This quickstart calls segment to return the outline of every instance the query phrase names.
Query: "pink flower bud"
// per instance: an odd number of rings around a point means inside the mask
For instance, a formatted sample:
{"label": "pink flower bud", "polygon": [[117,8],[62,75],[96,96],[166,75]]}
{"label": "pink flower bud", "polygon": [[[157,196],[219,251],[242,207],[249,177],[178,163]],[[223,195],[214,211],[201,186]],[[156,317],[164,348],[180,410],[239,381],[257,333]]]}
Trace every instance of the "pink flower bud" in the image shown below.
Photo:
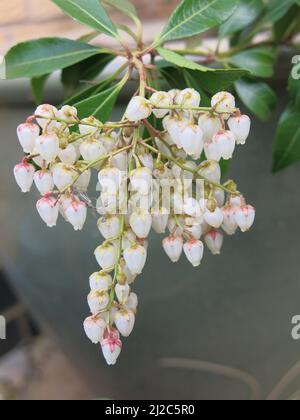
{"label": "pink flower bud", "polygon": [[23,162],[19,164],[14,167],[14,174],[16,181],[18,185],[21,189],[23,193],[26,193],[30,191],[33,183],[34,178],[35,168],[33,165],[29,164],[24,160]]}
{"label": "pink flower bud", "polygon": [[188,260],[194,267],[198,267],[201,263],[203,257],[204,249],[203,243],[198,240],[192,239],[190,240],[184,244],[184,251],[186,256]]}
{"label": "pink flower bud", "polygon": [[147,212],[140,210],[141,211],[134,212],[130,217],[130,225],[133,231],[138,238],[147,238],[150,232],[152,224],[152,219],[151,215]]}
{"label": "pink flower bud", "polygon": [[59,212],[59,205],[56,198],[49,196],[51,195],[47,195],[40,199],[37,203],[37,209],[39,214],[42,219],[47,225],[49,228],[56,226],[57,221]]}
{"label": "pink flower bud", "polygon": [[223,221],[222,228],[228,236],[229,235],[234,235],[236,231],[238,226],[236,221],[235,212],[235,208],[231,206],[227,206],[223,208],[223,214],[224,218]]}
{"label": "pink flower bud", "polygon": [[178,262],[181,256],[183,249],[183,240],[181,236],[175,237],[170,236],[170,237],[165,238],[163,241],[163,247],[166,253],[173,263]]}
{"label": "pink flower bud", "polygon": [[105,330],[104,337],[101,343],[102,351],[108,365],[115,365],[120,354],[122,349],[122,343],[120,340],[118,330],[114,329],[109,330]]}
{"label": "pink flower bud", "polygon": [[92,342],[93,344],[97,344],[101,342],[103,339],[104,333],[107,326],[105,321],[102,318],[90,317],[84,321],[84,329],[87,336]]}
{"label": "pink flower bud", "polygon": [[64,209],[67,220],[73,225],[75,231],[78,231],[83,229],[87,216],[87,207],[85,203],[81,201],[74,199],[73,199],[72,203],[67,207]]}
{"label": "pink flower bud", "polygon": [[243,145],[245,144],[250,132],[251,126],[251,122],[250,118],[246,115],[241,115],[239,116],[230,118],[228,122],[228,126],[235,136],[237,145],[238,144],[242,144]]}
{"label": "pink flower bud", "polygon": [[51,171],[45,169],[43,170],[37,171],[34,176],[34,180],[36,187],[42,196],[43,196],[52,192],[54,188],[54,184],[53,177]]}
{"label": "pink flower bud", "polygon": [[91,290],[98,291],[102,292],[100,291],[108,290],[111,286],[113,282],[112,278],[108,273],[102,272],[96,272],[91,275],[89,279],[90,286]]}
{"label": "pink flower bud", "polygon": [[221,119],[217,117],[210,114],[202,114],[199,119],[199,126],[202,130],[203,134],[203,138],[204,142],[210,142],[214,136],[218,131],[222,129],[222,124]]}
{"label": "pink flower bud", "polygon": [[147,256],[147,252],[145,248],[139,245],[134,245],[129,248],[127,248],[124,252],[124,258],[129,269],[133,274],[141,274],[146,262]]}
{"label": "pink flower bud", "polygon": [[60,149],[59,148],[59,140],[56,134],[50,134],[48,135],[43,135],[39,137],[38,137],[37,141],[36,146],[38,152],[45,161],[50,162],[54,162],[57,157]]}
{"label": "pink flower bud", "polygon": [[115,324],[117,328],[123,337],[129,337],[133,330],[135,322],[135,316],[133,312],[129,310],[123,309],[122,309],[116,313],[115,318]]}
{"label": "pink flower bud", "polygon": [[21,145],[25,153],[32,153],[34,150],[36,145],[36,141],[39,136],[40,132],[40,128],[36,124],[30,123],[26,123],[18,126],[17,131],[18,138]]}
{"label": "pink flower bud", "polygon": [[205,242],[207,246],[214,256],[215,255],[219,255],[223,244],[224,234],[220,231],[215,229],[211,229],[205,236]]}
{"label": "pink flower bud", "polygon": [[146,119],[152,114],[152,108],[150,102],[146,99],[142,97],[138,96],[137,96],[133,98],[132,99],[129,104],[126,111],[126,116],[130,122],[137,122],[141,120]]}
{"label": "pink flower bud", "polygon": [[241,207],[240,207],[235,210],[235,215],[236,221],[242,232],[245,232],[249,230],[252,226],[254,222],[255,218],[256,212],[255,208],[249,205],[245,205]]}
{"label": "pink flower bud", "polygon": [[109,244],[104,244],[99,246],[95,251],[95,256],[97,260],[98,263],[103,270],[107,270],[113,268],[115,265],[117,261],[117,248],[113,244],[107,243]]}
{"label": "pink flower bud", "polygon": [[90,308],[91,313],[93,314],[97,314],[101,311],[105,310],[108,306],[109,302],[109,294],[104,290],[99,292],[99,291],[92,290],[87,299],[88,299],[88,304]]}

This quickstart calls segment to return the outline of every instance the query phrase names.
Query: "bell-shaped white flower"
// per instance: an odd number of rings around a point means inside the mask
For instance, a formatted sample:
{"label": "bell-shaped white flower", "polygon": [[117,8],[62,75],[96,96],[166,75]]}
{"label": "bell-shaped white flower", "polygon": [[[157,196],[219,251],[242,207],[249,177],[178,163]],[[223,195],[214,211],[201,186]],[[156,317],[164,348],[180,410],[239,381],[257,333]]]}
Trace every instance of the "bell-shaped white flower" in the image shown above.
{"label": "bell-shaped white flower", "polygon": [[131,185],[133,191],[137,191],[139,194],[146,195],[150,193],[152,185],[152,172],[149,168],[143,167],[141,167],[131,171],[130,175],[130,179]]}
{"label": "bell-shaped white flower", "polygon": [[171,235],[171,237],[179,237],[183,235],[184,230],[183,226],[184,226],[185,221],[184,217],[180,216],[176,218],[174,217],[170,217],[168,223],[168,229]]}
{"label": "bell-shaped white flower", "polygon": [[184,207],[183,205],[184,212],[186,215],[197,218],[197,217],[201,217],[203,215],[200,204],[199,204],[197,200],[191,197],[190,198],[186,198],[184,201]]}
{"label": "bell-shaped white flower", "polygon": [[213,191],[213,198],[216,200],[218,207],[223,207],[225,203],[225,191],[219,188],[214,188]]}
{"label": "bell-shaped white flower", "polygon": [[73,144],[69,144],[66,148],[62,149],[60,149],[58,156],[62,163],[66,163],[67,164],[72,165],[76,162],[77,158],[77,151],[74,145]]}
{"label": "bell-shaped white flower", "polygon": [[180,93],[181,92],[180,89],[170,89],[172,90],[168,91],[168,93],[172,101],[172,103],[174,103],[175,105],[177,97]]}
{"label": "bell-shaped white flower", "polygon": [[42,129],[46,129],[47,128],[48,133],[52,132],[53,129],[57,128],[61,125],[60,124],[54,120],[57,117],[58,111],[54,106],[46,104],[43,104],[38,107],[35,112],[36,119],[39,125]]}
{"label": "bell-shaped white flower", "polygon": [[205,236],[205,242],[207,246],[213,255],[219,255],[221,251],[222,245],[223,245],[224,235],[221,231],[215,229],[211,229],[213,230],[208,231]]}
{"label": "bell-shaped white flower", "polygon": [[84,135],[95,134],[95,131],[97,131],[97,127],[99,127],[99,131],[97,132],[100,132],[101,126],[101,122],[94,117],[92,116],[89,117],[82,120],[80,125],[79,126],[79,130],[81,135]]}
{"label": "bell-shaped white flower", "polygon": [[182,143],[181,139],[182,135],[182,130],[189,125],[189,121],[187,120],[180,120],[177,118],[170,118],[168,121],[167,125],[167,129],[170,136],[172,140],[177,146],[178,148],[182,148]]}
{"label": "bell-shaped white flower", "polygon": [[87,301],[88,299],[88,303],[91,313],[94,315],[104,310],[108,307],[110,299],[109,294],[106,290],[99,291],[93,290],[92,290],[88,296]]}
{"label": "bell-shaped white flower", "polygon": [[120,170],[116,168],[110,167],[112,166],[107,166],[99,172],[98,177],[99,183],[102,191],[104,191],[110,194],[111,195],[117,194],[119,190],[122,180],[122,174]]}
{"label": "bell-shaped white flower", "polygon": [[219,162],[221,159],[221,150],[219,146],[214,140],[214,137],[213,140],[209,142],[204,143],[204,149],[207,160]]}
{"label": "bell-shaped white flower", "polygon": [[111,158],[111,162],[112,166],[118,169],[123,172],[124,172],[127,170],[128,166],[128,155],[126,151],[122,152],[121,152],[115,155]]}
{"label": "bell-shaped white flower", "polygon": [[178,262],[182,254],[183,250],[183,238],[180,236],[175,237],[171,236],[166,238],[163,241],[163,247],[166,253],[173,263]]}
{"label": "bell-shaped white flower", "polygon": [[[163,118],[169,113],[169,109],[168,108],[173,104],[172,99],[168,93],[166,92],[160,91],[162,92],[156,92],[151,96],[150,101],[151,103],[154,107],[153,112],[157,119],[158,118]],[[167,108],[165,109],[158,109],[154,108],[157,106],[161,108],[165,106]]]}
{"label": "bell-shaped white flower", "polygon": [[129,269],[133,274],[141,274],[146,262],[147,256],[147,252],[145,248],[143,246],[139,245],[133,245],[129,248],[125,249],[124,254],[124,258]]}
{"label": "bell-shaped white flower", "polygon": [[222,209],[221,209],[216,205],[212,207],[214,208],[206,208],[204,215],[204,219],[206,223],[215,228],[219,228],[222,225],[224,217],[223,214]]}
{"label": "bell-shaped white flower", "polygon": [[234,235],[236,231],[238,226],[236,221],[235,212],[235,208],[231,206],[225,206],[223,209],[223,221],[222,228],[228,236],[229,235]]}
{"label": "bell-shaped white flower", "polygon": [[150,232],[152,224],[152,218],[150,214],[146,211],[140,210],[137,211],[131,214],[130,219],[130,225],[133,231],[138,238],[147,238]]}
{"label": "bell-shaped white flower", "polygon": [[200,105],[201,99],[201,95],[197,91],[193,89],[188,88],[186,89],[181,91],[177,94],[176,99],[176,103],[181,106],[188,107],[199,107]]}
{"label": "bell-shaped white flower", "polygon": [[38,125],[31,123],[26,123],[18,126],[17,131],[18,138],[21,145],[25,153],[33,153],[34,150],[36,145],[36,141],[39,136],[40,132],[40,129]]}
{"label": "bell-shaped white flower", "polygon": [[98,247],[95,251],[95,256],[97,260],[98,263],[103,270],[107,270],[113,268],[115,265],[117,261],[117,249],[113,244],[109,243],[105,244],[103,244]]}
{"label": "bell-shaped white flower", "polygon": [[60,191],[64,190],[72,185],[76,176],[76,173],[73,167],[69,165],[61,163],[57,163],[59,164],[54,165],[52,169],[53,179],[55,184]]}
{"label": "bell-shaped white flower", "polygon": [[235,210],[235,215],[236,221],[238,225],[242,232],[245,232],[249,230],[252,226],[255,220],[256,211],[254,207],[250,205],[245,205],[241,207],[240,207]]}
{"label": "bell-shaped white flower", "polygon": [[116,216],[104,216],[99,219],[98,224],[98,228],[101,234],[106,240],[111,239],[117,237],[120,231],[120,226],[121,224],[120,217]]}
{"label": "bell-shaped white flower", "polygon": [[93,137],[83,142],[80,146],[80,153],[84,160],[89,162],[94,161],[101,158],[101,157],[106,156],[107,153],[102,143],[98,140]]}
{"label": "bell-shaped white flower", "polygon": [[193,223],[188,223],[188,225],[186,221],[185,230],[190,236],[191,237],[198,240],[200,239],[203,233],[202,224],[196,220],[195,218]]}
{"label": "bell-shaped white flower", "polygon": [[131,248],[129,247],[137,242],[137,238],[133,231],[132,232],[131,228],[127,228],[124,232],[122,238],[122,249],[124,250],[128,248]]}
{"label": "bell-shaped white flower", "polygon": [[240,115],[235,117],[231,117],[228,121],[228,125],[232,133],[235,135],[236,143],[244,145],[245,144],[250,132],[251,126],[251,122],[250,118],[246,115]]}
{"label": "bell-shaped white flower", "polygon": [[144,167],[145,167],[151,170],[152,171],[154,167],[154,161],[153,157],[151,153],[139,153],[139,158]]}
{"label": "bell-shaped white flower", "polygon": [[43,196],[52,192],[54,188],[54,184],[53,177],[51,171],[47,170],[48,169],[45,169],[35,172],[34,176],[34,180],[36,187],[42,196]]}
{"label": "bell-shaped white flower", "polygon": [[189,241],[184,244],[184,252],[188,260],[194,267],[198,267],[201,263],[203,256],[204,250],[204,246],[202,242],[198,240],[194,239],[190,239]]}
{"label": "bell-shaped white flower", "polygon": [[111,153],[114,149],[116,145],[116,140],[115,133],[111,133],[111,134],[104,135],[104,134],[99,137],[99,141],[101,142],[105,149],[107,153]]}
{"label": "bell-shaped white flower", "polygon": [[198,123],[203,133],[203,139],[205,143],[210,142],[216,133],[222,129],[222,122],[220,118],[209,113],[205,113],[200,116]]}
{"label": "bell-shaped white flower", "polygon": [[74,124],[78,121],[77,110],[75,107],[67,105],[66,105],[62,107],[57,113],[58,118],[70,124]]}
{"label": "bell-shaped white flower", "polygon": [[60,149],[59,148],[59,140],[56,134],[50,134],[48,135],[43,135],[38,137],[36,143],[36,147],[37,151],[45,161],[50,162],[54,162],[57,157],[59,153]]}
{"label": "bell-shaped white flower", "polygon": [[75,187],[77,191],[82,192],[86,192],[90,183],[91,179],[91,170],[85,170],[79,177],[74,184],[74,189]]}
{"label": "bell-shaped white flower", "polygon": [[59,205],[57,199],[54,198],[49,195],[47,195],[38,201],[36,206],[39,214],[43,221],[46,223],[48,227],[52,228],[52,227],[56,226],[57,221],[59,213]]}
{"label": "bell-shaped white flower", "polygon": [[216,144],[222,158],[226,160],[231,159],[233,155],[233,153],[235,149],[236,142],[234,134],[230,131],[221,130],[223,131],[219,131],[214,137],[212,142]]}
{"label": "bell-shaped white flower", "polygon": [[84,329],[87,336],[91,341],[93,344],[97,344],[101,342],[103,339],[104,333],[107,326],[105,321],[102,318],[98,317],[88,317],[84,322]]}
{"label": "bell-shaped white flower", "polygon": [[235,111],[236,105],[235,99],[233,95],[228,92],[220,92],[213,96],[211,103],[211,106],[214,108],[217,113],[221,113],[224,119],[228,119],[233,112]]}
{"label": "bell-shaped white flower", "polygon": [[125,303],[124,307],[128,310],[133,311],[131,312],[136,313],[138,305],[138,298],[136,294],[132,292],[129,296],[126,303]]}
{"label": "bell-shaped white flower", "polygon": [[35,167],[33,165],[29,164],[24,160],[23,162],[19,164],[14,167],[14,174],[16,181],[18,185],[21,189],[23,193],[26,193],[30,191],[33,183],[35,171]]}
{"label": "bell-shaped white flower", "polygon": [[127,302],[130,292],[130,286],[127,284],[122,284],[122,285],[118,283],[115,287],[115,292],[118,300],[121,305],[123,305]]}
{"label": "bell-shaped white flower", "polygon": [[193,156],[197,156],[199,159],[203,150],[203,134],[201,128],[197,125],[188,124],[180,130],[180,136],[181,142],[180,140],[181,145],[186,153],[189,155]]}
{"label": "bell-shaped white flower", "polygon": [[152,109],[151,105],[149,101],[143,97],[138,96],[134,96],[136,97],[132,98],[127,108],[126,112],[126,116],[130,122],[137,122],[141,120],[146,119],[152,114]]}
{"label": "bell-shaped white flower", "polygon": [[129,337],[133,330],[135,322],[135,316],[133,312],[129,310],[123,309],[122,309],[116,313],[115,318],[115,324],[117,328],[123,337]]}
{"label": "bell-shaped white flower", "polygon": [[106,290],[110,288],[113,282],[112,278],[108,273],[104,272],[95,272],[90,276],[89,281],[90,286],[91,290],[100,291]]}
{"label": "bell-shaped white flower", "polygon": [[120,337],[118,331],[115,329],[109,329],[111,330],[106,330],[105,334],[104,332],[104,337],[101,343],[102,351],[105,359],[108,365],[115,365],[120,354],[122,349],[122,343],[119,337]]}
{"label": "bell-shaped white flower", "polygon": [[208,160],[201,163],[201,165],[198,171],[199,175],[214,183],[220,183],[221,179],[221,170],[220,166],[217,161],[212,161]]}
{"label": "bell-shaped white flower", "polygon": [[87,216],[87,207],[85,203],[79,200],[75,199],[74,199],[69,206],[68,206],[64,209],[67,220],[71,223],[74,228],[75,231],[79,231],[83,229]]}
{"label": "bell-shaped white flower", "polygon": [[167,210],[164,208],[160,208],[158,211],[153,213],[152,218],[152,227],[155,231],[156,233],[161,234],[165,233],[165,232],[167,228],[169,218],[169,214]]}
{"label": "bell-shaped white flower", "polygon": [[[131,272],[124,259],[122,258],[120,262],[119,268],[120,270],[120,274],[123,275],[126,281],[126,283],[130,285],[131,284],[136,280],[137,276],[137,274]],[[128,247],[124,248],[127,249]]]}
{"label": "bell-shaped white flower", "polygon": [[233,195],[229,197],[229,202],[230,206],[235,207],[241,207],[246,205],[246,201],[244,196],[240,194],[241,195]]}

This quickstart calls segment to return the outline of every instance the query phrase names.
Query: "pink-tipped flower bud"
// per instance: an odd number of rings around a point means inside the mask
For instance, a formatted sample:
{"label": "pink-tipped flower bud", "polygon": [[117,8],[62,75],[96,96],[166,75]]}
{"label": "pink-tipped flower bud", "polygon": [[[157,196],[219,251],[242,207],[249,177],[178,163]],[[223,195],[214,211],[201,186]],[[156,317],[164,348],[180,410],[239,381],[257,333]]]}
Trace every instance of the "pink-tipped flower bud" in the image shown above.
{"label": "pink-tipped flower bud", "polygon": [[35,172],[34,176],[34,180],[36,187],[42,196],[43,196],[52,192],[54,188],[54,184],[53,177],[51,171],[44,169],[39,171]]}
{"label": "pink-tipped flower bud", "polygon": [[235,208],[231,206],[225,206],[223,209],[223,221],[222,228],[228,236],[229,235],[234,235],[236,231],[238,226],[236,221],[235,212]]}
{"label": "pink-tipped flower bud", "polygon": [[133,245],[129,248],[127,248],[124,252],[124,258],[129,269],[133,274],[141,274],[146,262],[147,256],[147,252],[145,248],[143,246],[139,245]]}
{"label": "pink-tipped flower bud", "polygon": [[106,330],[104,334],[104,337],[101,343],[102,351],[108,365],[115,365],[120,354],[122,349],[122,343],[119,337],[119,332],[115,329],[109,329],[111,330]]}
{"label": "pink-tipped flower bud", "polygon": [[201,263],[203,256],[204,250],[204,246],[202,242],[198,240],[192,239],[189,240],[189,241],[184,244],[184,252],[188,260],[194,267],[198,267]]}
{"label": "pink-tipped flower bud", "polygon": [[18,185],[21,189],[23,193],[26,193],[30,191],[33,183],[35,171],[35,167],[33,165],[29,164],[24,160],[23,162],[19,164],[14,167],[14,174],[16,181]]}
{"label": "pink-tipped flower bud", "polygon": [[25,153],[33,153],[34,150],[36,145],[36,141],[39,136],[40,132],[40,129],[38,125],[31,123],[26,123],[18,126],[17,131],[18,138],[21,145]]}
{"label": "pink-tipped flower bud", "polygon": [[255,220],[256,211],[254,207],[250,205],[245,205],[241,207],[240,207],[235,210],[235,215],[236,221],[242,232],[245,232],[249,230],[252,226]]}
{"label": "pink-tipped flower bud", "polygon": [[245,144],[250,132],[251,126],[251,122],[250,118],[246,115],[239,115],[241,116],[231,117],[228,121],[228,125],[231,131],[235,136],[237,145],[238,144],[244,145]]}
{"label": "pink-tipped flower bud", "polygon": [[56,226],[57,221],[59,213],[59,205],[56,199],[50,195],[46,195],[41,199],[37,202],[37,209],[39,214],[42,219],[47,225],[47,226],[51,228],[55,226]]}
{"label": "pink-tipped flower bud", "polygon": [[98,317],[99,318],[93,317],[88,317],[84,322],[84,329],[87,336],[91,341],[93,344],[97,344],[101,342],[103,339],[104,333],[107,326],[105,321],[102,318]]}
{"label": "pink-tipped flower bud", "polygon": [[182,254],[183,250],[183,239],[181,236],[175,237],[170,236],[170,237],[165,238],[163,241],[163,247],[166,253],[170,259],[173,263],[178,262]]}
{"label": "pink-tipped flower bud", "polygon": [[48,134],[50,135],[45,135],[39,136],[36,143],[36,147],[37,151],[45,161],[50,162],[54,162],[57,157],[60,149],[59,148],[59,140],[56,134]]}
{"label": "pink-tipped flower bud", "polygon": [[116,313],[115,318],[115,324],[117,328],[123,337],[129,337],[133,330],[135,322],[135,316],[133,312],[129,310],[123,309],[121,309]]}
{"label": "pink-tipped flower bud", "polygon": [[222,123],[220,118],[216,116],[209,114],[206,113],[201,115],[198,122],[199,126],[202,130],[203,134],[203,139],[205,143],[210,142],[216,133],[222,129]]}
{"label": "pink-tipped flower bud", "polygon": [[71,223],[74,228],[75,231],[79,231],[83,229],[87,216],[87,207],[85,203],[79,200],[75,199],[73,199],[70,205],[69,205],[64,209],[66,217],[69,223]]}
{"label": "pink-tipped flower bud", "polygon": [[213,255],[219,255],[223,244],[224,236],[222,232],[218,230],[214,229],[211,229],[205,236],[205,242],[207,246]]}

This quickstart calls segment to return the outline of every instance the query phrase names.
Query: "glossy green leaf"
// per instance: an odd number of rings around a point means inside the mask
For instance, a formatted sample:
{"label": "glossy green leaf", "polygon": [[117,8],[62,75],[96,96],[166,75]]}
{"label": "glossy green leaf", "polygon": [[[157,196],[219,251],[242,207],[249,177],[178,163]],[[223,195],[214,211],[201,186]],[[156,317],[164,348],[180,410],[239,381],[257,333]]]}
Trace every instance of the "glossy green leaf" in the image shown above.
{"label": "glossy green leaf", "polygon": [[296,4],[300,6],[300,0],[295,0]]}
{"label": "glossy green leaf", "polygon": [[220,28],[220,36],[224,37],[232,34],[243,29],[255,21],[263,11],[264,7],[262,0],[240,0],[239,4],[231,17],[225,22],[224,22]]}
{"label": "glossy green leaf", "polygon": [[292,107],[288,107],[283,114],[279,122],[275,140],[274,144],[273,157],[273,171],[276,172],[283,169],[300,160],[300,127],[299,123],[300,119],[300,108],[297,109]]}
{"label": "glossy green leaf", "polygon": [[266,47],[258,47],[243,51],[232,56],[228,58],[228,62],[232,65],[238,67],[244,68],[248,70],[255,76],[265,78],[272,77],[274,73],[274,66],[276,58],[276,50],[272,48]]}
{"label": "glossy green leaf", "polygon": [[104,0],[103,3],[105,3],[116,9],[120,10],[123,13],[130,17],[135,19],[137,16],[137,11],[135,7],[130,1],[126,0]]}
{"label": "glossy green leaf", "polygon": [[235,87],[238,95],[241,100],[250,111],[259,118],[264,121],[268,120],[271,116],[272,112],[276,106],[277,102],[277,98],[275,93],[270,86],[263,82],[258,82],[247,78],[243,78],[235,83]]}
{"label": "glossy green leaf", "polygon": [[60,38],[45,38],[37,40],[30,41],[19,44],[13,47],[6,55],[6,75],[8,79],[12,79],[24,77],[35,77],[50,73],[56,70],[65,68],[97,54],[102,51],[97,48],[81,42]]}
{"label": "glossy green leaf", "polygon": [[100,32],[113,37],[117,37],[118,36],[116,28],[110,19],[102,5],[101,5],[99,0],[52,0],[55,4],[59,6],[65,13],[81,23],[90,27]]}
{"label": "glossy green leaf", "polygon": [[200,65],[189,59],[175,52],[168,49],[162,48],[157,48],[157,50],[161,57],[163,58],[170,63],[175,65],[179,67],[186,68],[193,70],[196,70],[204,72],[211,71],[211,69],[207,67]]}
{"label": "glossy green leaf", "polygon": [[267,6],[266,11],[266,20],[269,20],[273,22],[277,22],[279,20],[288,13],[289,9],[294,5],[295,1],[293,0],[271,0]]}
{"label": "glossy green leaf", "polygon": [[299,59],[299,63],[294,66],[290,75],[288,83],[288,88],[289,94],[293,104],[298,107],[300,108],[300,61]]}
{"label": "glossy green leaf", "polygon": [[176,67],[167,62],[168,61],[161,61],[157,62],[157,64],[159,71],[161,75],[166,81],[170,87],[171,88],[182,89],[182,90],[186,88],[186,83],[182,75],[181,68]]}
{"label": "glossy green leaf", "polygon": [[288,12],[280,19],[274,23],[273,31],[274,35],[274,42],[279,43],[294,34],[292,33],[296,33],[299,31],[300,23],[299,9],[296,4],[290,8]]}
{"label": "glossy green leaf", "polygon": [[106,122],[109,118],[121,90],[125,83],[118,83],[118,84],[106,90],[84,100],[74,105],[78,110],[79,117],[84,118],[92,115],[97,118],[102,122]]}
{"label": "glossy green leaf", "polygon": [[41,104],[43,100],[44,88],[47,81],[50,76],[50,74],[47,74],[39,77],[35,77],[31,79],[31,88],[34,99],[37,105],[39,105]]}
{"label": "glossy green leaf", "polygon": [[209,29],[216,27],[226,21],[233,13],[238,4],[238,0],[183,0],[173,13],[158,40],[160,44],[167,41],[186,38],[203,32]]}
{"label": "glossy green leaf", "polygon": [[61,106],[66,105],[72,105],[72,106],[89,98],[109,88],[111,84],[112,83],[110,79],[101,82],[95,85],[90,86],[86,86],[74,93],[72,96],[65,99]]}

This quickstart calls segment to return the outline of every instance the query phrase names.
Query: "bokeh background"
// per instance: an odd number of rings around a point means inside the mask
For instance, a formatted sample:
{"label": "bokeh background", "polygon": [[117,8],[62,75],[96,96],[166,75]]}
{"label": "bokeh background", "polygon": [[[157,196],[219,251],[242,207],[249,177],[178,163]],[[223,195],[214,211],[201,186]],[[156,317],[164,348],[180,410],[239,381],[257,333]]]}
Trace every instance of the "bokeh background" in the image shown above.
{"label": "bokeh background", "polygon": [[[270,398],[288,398],[300,388],[299,369],[300,343],[291,338],[292,317],[300,313],[300,262],[299,258],[300,232],[299,165],[275,176],[270,173],[272,145],[277,119],[286,101],[286,89],[281,76],[289,66],[289,58],[278,66],[274,86],[281,100],[272,120],[265,124],[254,119],[252,134],[246,146],[239,148],[228,175],[238,180],[239,188],[257,208],[257,222],[250,233],[226,239],[221,257],[211,257],[207,251],[202,267],[195,271],[184,259],[177,265],[172,265],[162,251],[160,238],[153,236],[146,270],[134,287],[141,301],[135,331],[125,345],[118,365],[113,368],[106,367],[97,348],[86,340],[81,325],[87,313],[88,275],[97,269],[92,252],[101,240],[95,228],[96,217],[91,217],[81,236],[72,231],[71,227],[61,222],[56,230],[46,230],[35,211],[36,192],[22,197],[13,179],[12,168],[21,157],[15,133],[16,126],[32,113],[34,105],[27,81],[0,81],[0,181],[0,313],[9,317],[8,340],[0,342],[0,399],[88,399],[105,397],[114,399],[233,399],[266,398],[282,377],[295,365],[291,373],[272,394]],[[9,5],[2,0],[0,4],[0,54],[16,42],[43,36],[63,36],[75,39],[87,31],[62,14],[49,0],[10,0]],[[146,37],[153,37],[178,1],[134,1],[146,24]],[[59,103],[62,97],[62,90],[57,77],[46,86],[46,102]],[[125,93],[115,111],[115,117],[120,114],[127,100]]]}

